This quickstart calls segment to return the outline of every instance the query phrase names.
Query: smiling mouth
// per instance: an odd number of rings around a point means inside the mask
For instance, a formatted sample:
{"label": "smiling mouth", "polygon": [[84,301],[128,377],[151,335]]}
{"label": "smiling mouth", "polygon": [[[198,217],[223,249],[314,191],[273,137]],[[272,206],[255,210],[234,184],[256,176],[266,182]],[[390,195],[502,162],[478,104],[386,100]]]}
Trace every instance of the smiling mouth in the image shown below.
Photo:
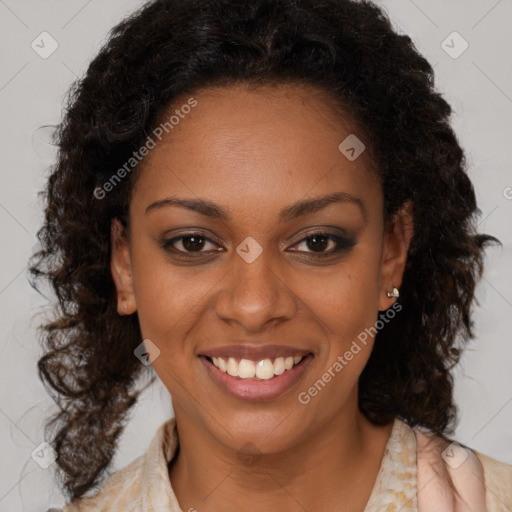
{"label": "smiling mouth", "polygon": [[[252,359],[245,349],[233,349],[231,357],[227,349],[222,349],[222,357],[218,355],[219,349],[209,355],[199,355],[199,359],[207,371],[207,373],[212,380],[222,391],[240,400],[257,401],[273,400],[285,394],[295,387],[304,375],[314,358],[313,353],[292,349],[280,350],[279,346],[271,350],[266,346],[267,356],[278,356],[276,357],[263,357],[263,354],[252,354]],[[268,354],[274,350],[275,354]],[[291,356],[290,352],[296,352]],[[278,354],[285,352],[282,356]]]}
{"label": "smiling mouth", "polygon": [[235,378],[242,379],[270,380],[292,369],[300,364],[306,356],[294,356],[270,358],[255,360],[231,357],[227,358],[223,357],[216,357],[204,356],[208,361],[221,371]]}

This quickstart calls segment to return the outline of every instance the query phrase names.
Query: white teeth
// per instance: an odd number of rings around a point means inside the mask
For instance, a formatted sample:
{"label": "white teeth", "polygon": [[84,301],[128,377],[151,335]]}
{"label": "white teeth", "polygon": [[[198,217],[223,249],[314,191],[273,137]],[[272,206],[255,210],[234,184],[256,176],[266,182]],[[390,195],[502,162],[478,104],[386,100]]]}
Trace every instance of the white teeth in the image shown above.
{"label": "white teeth", "polygon": [[239,364],[238,367],[238,376],[242,378],[253,378],[256,374],[256,368],[254,362],[250,360],[244,359],[242,359]]}
{"label": "white teeth", "polygon": [[289,370],[293,367],[294,363],[294,358],[290,356],[291,357],[287,357],[284,361],[285,370]]}
{"label": "white teeth", "polygon": [[248,359],[241,359],[239,363],[235,358],[229,357],[227,360],[221,357],[212,357],[213,364],[222,371],[234,377],[238,377],[242,379],[250,379],[256,377],[262,380],[269,380],[275,376],[283,374],[285,371],[290,370],[304,358],[301,356],[290,356],[286,357],[278,357],[273,361],[267,358],[256,362]]}
{"label": "white teeth", "polygon": [[274,376],[274,366],[270,359],[259,360],[256,366],[256,376],[260,379],[268,380]]}
{"label": "white teeth", "polygon": [[285,369],[285,365],[284,358],[282,357],[277,357],[274,363],[274,374],[277,375],[284,373]]}
{"label": "white teeth", "polygon": [[227,365],[227,373],[230,375],[235,377],[238,376],[238,364],[234,358],[230,357],[228,360]]}
{"label": "white teeth", "polygon": [[227,372],[227,364],[225,360],[221,358],[217,358],[218,366],[218,368],[224,372]]}

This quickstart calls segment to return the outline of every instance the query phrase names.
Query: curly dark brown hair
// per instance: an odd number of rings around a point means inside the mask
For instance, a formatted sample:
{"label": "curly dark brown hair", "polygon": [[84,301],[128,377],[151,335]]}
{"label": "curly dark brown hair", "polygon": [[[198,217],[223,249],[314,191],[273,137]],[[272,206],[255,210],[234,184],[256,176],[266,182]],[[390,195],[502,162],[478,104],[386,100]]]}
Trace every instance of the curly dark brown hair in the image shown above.
{"label": "curly dark brown hair", "polygon": [[52,429],[61,486],[72,500],[85,495],[105,477],[129,412],[142,390],[136,388],[146,370],[132,353],[142,340],[137,315],[121,316],[117,314],[115,289],[110,270],[110,224],[114,217],[125,223],[136,169],[101,200],[93,194],[140,147],[170,104],[180,96],[212,85],[300,83],[316,87],[344,107],[363,128],[383,189],[386,221],[408,200],[412,201],[415,226],[400,294],[401,313],[378,332],[372,354],[359,380],[359,408],[372,423],[383,424],[398,416],[412,426],[421,425],[442,436],[453,431],[456,409],[453,402],[451,369],[458,361],[464,343],[474,336],[471,315],[475,286],[483,270],[483,250],[488,243],[499,242],[495,237],[476,233],[475,217],[479,213],[472,184],[466,172],[464,154],[449,123],[451,108],[435,88],[432,66],[417,51],[408,36],[395,33],[387,16],[372,2],[347,0],[153,0],[115,27],[103,48],[70,91],[66,113],[54,136],[60,152],[47,182],[44,224],[38,233],[41,249],[32,256],[30,270],[33,287],[43,278],[50,282],[58,299],[53,318],[42,325],[44,353],[38,363],[39,376],[60,409],[46,424],[47,432]]}

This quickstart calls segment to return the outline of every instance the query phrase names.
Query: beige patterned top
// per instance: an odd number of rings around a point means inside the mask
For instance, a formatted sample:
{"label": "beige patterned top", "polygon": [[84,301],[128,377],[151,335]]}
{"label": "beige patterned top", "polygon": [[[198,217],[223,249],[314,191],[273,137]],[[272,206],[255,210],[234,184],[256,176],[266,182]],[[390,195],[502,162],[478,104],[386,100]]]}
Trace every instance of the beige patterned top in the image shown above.
{"label": "beige patterned top", "polygon": [[[454,443],[448,446],[423,429],[411,427],[396,417],[385,451],[379,472],[364,512],[470,512],[512,512],[512,466],[506,464]],[[64,512],[182,512],[169,480],[168,465],[176,452],[178,441],[175,418],[171,418],[160,426],[145,454],[112,475],[93,497],[76,500],[64,507]],[[450,485],[451,480],[464,500],[457,498]]]}

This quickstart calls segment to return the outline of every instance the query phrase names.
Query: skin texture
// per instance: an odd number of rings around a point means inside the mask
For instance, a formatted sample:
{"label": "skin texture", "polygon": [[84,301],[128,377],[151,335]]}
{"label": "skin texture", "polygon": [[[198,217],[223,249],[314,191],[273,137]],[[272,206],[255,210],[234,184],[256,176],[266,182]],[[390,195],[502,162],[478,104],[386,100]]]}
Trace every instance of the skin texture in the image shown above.
{"label": "skin texture", "polygon": [[[371,340],[307,406],[298,402],[297,395],[311,386],[346,351],[361,332],[375,324],[379,310],[390,308],[395,300],[385,295],[393,286],[400,287],[413,227],[409,205],[404,205],[392,224],[384,225],[382,188],[371,168],[367,151],[351,163],[337,148],[350,133],[359,133],[350,117],[335,115],[321,91],[290,84],[257,89],[241,85],[200,90],[194,96],[199,103],[146,158],[139,172],[131,197],[129,232],[125,238],[116,220],[112,227],[112,273],[118,294],[118,314],[137,312],[143,336],[158,346],[162,354],[152,362],[157,374],[172,395],[180,439],[180,452],[168,472],[181,509],[214,510],[339,510],[340,501],[351,511],[363,511],[375,481],[392,425],[375,426],[358,409],[357,381],[371,352]],[[255,345],[275,343],[309,350],[314,356],[297,385],[276,399],[262,402],[243,401],[227,395],[214,384],[197,356],[210,348],[242,342]],[[360,199],[362,208],[353,202],[338,202],[292,220],[279,221],[279,211],[296,202],[322,196],[342,191]],[[146,211],[148,205],[171,196],[207,200],[225,208],[231,220],[216,220],[179,206],[164,206]],[[317,252],[305,237],[319,231],[355,239],[354,246],[322,259],[316,255],[334,248],[334,242]],[[189,258],[180,239],[165,250],[162,241],[197,231],[212,240]],[[262,254],[249,265],[235,250],[250,235],[264,248]]]}

